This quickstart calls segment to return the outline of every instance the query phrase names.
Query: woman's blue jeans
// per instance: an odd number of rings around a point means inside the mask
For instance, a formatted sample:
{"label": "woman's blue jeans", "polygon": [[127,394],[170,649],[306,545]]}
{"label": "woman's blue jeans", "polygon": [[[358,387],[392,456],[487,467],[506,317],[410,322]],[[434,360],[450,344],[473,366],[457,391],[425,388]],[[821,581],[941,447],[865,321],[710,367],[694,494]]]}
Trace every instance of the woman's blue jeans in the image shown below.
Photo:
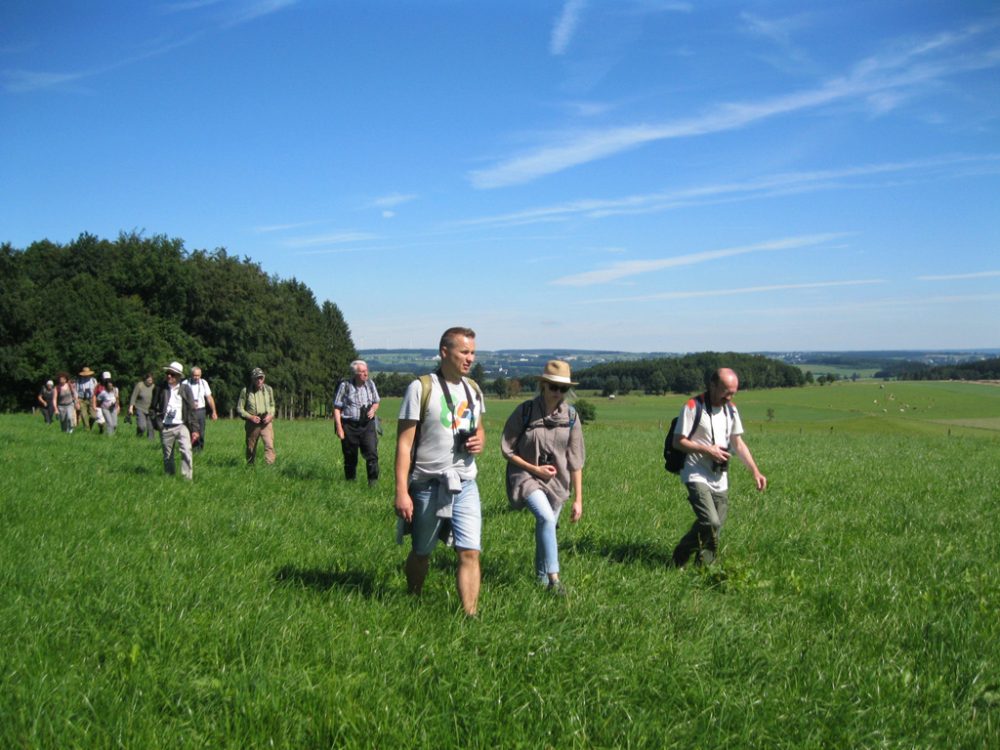
{"label": "woman's blue jeans", "polygon": [[547,582],[549,574],[558,574],[559,570],[558,551],[556,535],[557,522],[562,508],[561,504],[558,510],[553,509],[545,493],[540,490],[535,490],[525,498],[526,504],[536,518],[535,533],[535,566],[536,574],[541,582]]}

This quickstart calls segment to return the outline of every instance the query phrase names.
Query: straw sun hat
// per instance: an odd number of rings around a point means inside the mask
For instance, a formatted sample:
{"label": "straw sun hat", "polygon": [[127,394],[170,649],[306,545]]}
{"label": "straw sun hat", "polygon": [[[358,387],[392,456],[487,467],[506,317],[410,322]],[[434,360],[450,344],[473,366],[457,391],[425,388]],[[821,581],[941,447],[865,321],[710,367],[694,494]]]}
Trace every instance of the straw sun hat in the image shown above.
{"label": "straw sun hat", "polygon": [[570,366],[567,362],[559,360],[550,360],[545,366],[543,374],[539,376],[540,380],[549,382],[560,385],[575,386],[579,383],[571,380],[571,370]]}

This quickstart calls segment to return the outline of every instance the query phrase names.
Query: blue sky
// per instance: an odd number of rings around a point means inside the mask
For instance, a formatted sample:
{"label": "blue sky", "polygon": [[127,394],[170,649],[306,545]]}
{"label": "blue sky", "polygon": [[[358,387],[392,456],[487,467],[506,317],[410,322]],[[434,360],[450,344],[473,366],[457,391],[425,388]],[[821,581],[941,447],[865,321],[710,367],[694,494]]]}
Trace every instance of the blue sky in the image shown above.
{"label": "blue sky", "polygon": [[84,231],[110,238],[131,230],[182,238],[188,250],[224,248],[282,277],[295,277],[342,308],[359,347],[433,347],[445,326],[470,325],[481,349],[564,347],[645,351],[1000,347],[1000,8],[993,1],[943,0],[688,2],[668,0],[420,0],[165,0],[158,2],[7,0],[0,7],[0,239],[21,248],[38,239],[68,242]]}

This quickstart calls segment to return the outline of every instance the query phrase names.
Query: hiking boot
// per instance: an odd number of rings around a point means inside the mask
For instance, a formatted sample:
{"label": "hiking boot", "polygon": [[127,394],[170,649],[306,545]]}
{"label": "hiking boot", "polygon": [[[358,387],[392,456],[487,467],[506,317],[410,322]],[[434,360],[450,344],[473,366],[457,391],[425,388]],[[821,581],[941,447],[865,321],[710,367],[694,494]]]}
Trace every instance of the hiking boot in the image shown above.
{"label": "hiking boot", "polygon": [[568,591],[561,581],[557,579],[549,582],[547,586],[547,592],[554,596],[563,597],[567,595]]}

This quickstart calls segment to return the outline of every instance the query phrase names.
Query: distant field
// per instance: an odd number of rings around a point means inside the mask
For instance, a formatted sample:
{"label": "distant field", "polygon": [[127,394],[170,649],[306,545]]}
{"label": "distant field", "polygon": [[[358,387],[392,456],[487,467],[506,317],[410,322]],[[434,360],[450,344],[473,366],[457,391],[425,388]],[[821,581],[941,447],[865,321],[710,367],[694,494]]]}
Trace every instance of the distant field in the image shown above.
{"label": "distant field", "polygon": [[823,374],[832,374],[844,379],[849,379],[856,375],[858,378],[873,378],[875,374],[881,368],[871,367],[862,368],[842,365],[834,365],[819,363],[794,363],[803,373],[812,371],[813,375],[817,377]]}
{"label": "distant field", "polygon": [[453,552],[437,550],[422,600],[406,597],[400,564],[406,551],[393,543],[391,460],[398,400],[385,400],[384,481],[378,489],[344,484],[332,424],[318,420],[276,424],[277,466],[243,466],[240,423],[224,421],[209,425],[207,450],[197,457],[194,483],[163,477],[158,448],[123,431],[112,440],[86,433],[67,436],[27,415],[0,416],[0,747],[303,748],[335,747],[980,748],[1000,746],[1000,519],[992,510],[1000,480],[1000,388],[966,383],[862,383],[738,394],[751,446],[771,485],[766,494],[753,493],[744,467],[734,469],[731,508],[719,564],[707,570],[668,568],[671,547],[692,521],[683,490],[662,468],[663,428],[680,408],[685,396],[594,398],[599,418],[587,427],[584,520],[559,529],[567,599],[548,598],[531,580],[531,516],[506,510],[497,433],[519,400],[489,401],[488,452],[479,460],[484,512],[483,593],[478,621],[464,619],[453,590]]}
{"label": "distant field", "polygon": [[[1000,431],[1000,388],[992,385],[954,382],[896,382],[866,381],[857,383],[841,382],[824,386],[739,392],[735,400],[746,423],[752,424],[751,431],[788,433],[846,430],[851,432],[943,435],[954,434],[974,435]],[[624,422],[662,430],[678,412],[689,395],[674,394],[662,396],[637,395],[619,396],[612,400],[587,392],[585,397],[598,407],[598,423],[609,422],[615,424]]]}

